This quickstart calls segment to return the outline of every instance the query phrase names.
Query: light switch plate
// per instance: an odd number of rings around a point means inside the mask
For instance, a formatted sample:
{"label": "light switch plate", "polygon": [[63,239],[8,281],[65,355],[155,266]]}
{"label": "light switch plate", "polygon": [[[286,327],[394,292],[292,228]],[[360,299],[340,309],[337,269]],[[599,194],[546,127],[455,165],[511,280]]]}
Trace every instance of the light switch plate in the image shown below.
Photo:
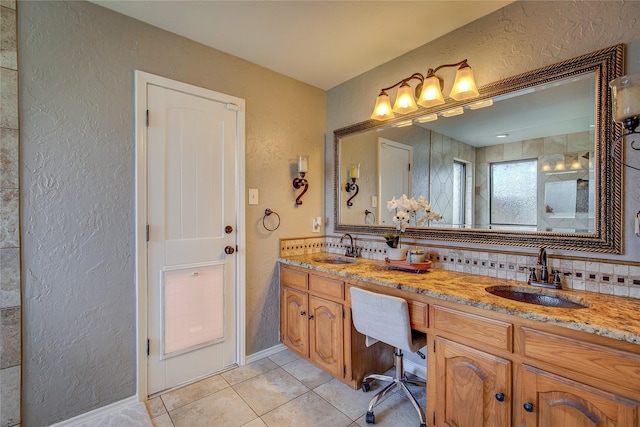
{"label": "light switch plate", "polygon": [[255,189],[249,188],[248,197],[249,195],[249,205],[258,205],[258,198],[259,196],[258,189]]}
{"label": "light switch plate", "polygon": [[377,207],[377,196],[372,196],[371,199],[371,207],[373,208]]}
{"label": "light switch plate", "polygon": [[322,219],[321,217],[317,217],[313,219],[312,226],[312,232],[315,233],[319,233],[322,223]]}

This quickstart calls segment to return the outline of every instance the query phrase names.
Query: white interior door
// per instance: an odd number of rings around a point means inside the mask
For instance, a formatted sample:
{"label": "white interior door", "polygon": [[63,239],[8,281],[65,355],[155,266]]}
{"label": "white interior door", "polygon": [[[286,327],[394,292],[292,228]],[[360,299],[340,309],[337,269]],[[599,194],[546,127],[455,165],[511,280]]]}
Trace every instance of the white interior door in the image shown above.
{"label": "white interior door", "polygon": [[176,82],[176,86],[168,84],[145,84],[148,119],[146,128],[147,210],[148,235],[146,276],[147,288],[147,336],[148,340],[147,377],[147,396],[194,380],[238,363],[237,299],[238,293],[236,264],[237,234],[237,179],[238,105],[224,100],[228,96]]}
{"label": "white interior door", "polygon": [[394,197],[399,198],[404,194],[411,198],[411,168],[413,147],[383,138],[378,138],[378,159],[379,181],[378,185],[379,191],[378,217],[380,224],[393,225],[392,218],[394,215],[387,210],[386,203]]}

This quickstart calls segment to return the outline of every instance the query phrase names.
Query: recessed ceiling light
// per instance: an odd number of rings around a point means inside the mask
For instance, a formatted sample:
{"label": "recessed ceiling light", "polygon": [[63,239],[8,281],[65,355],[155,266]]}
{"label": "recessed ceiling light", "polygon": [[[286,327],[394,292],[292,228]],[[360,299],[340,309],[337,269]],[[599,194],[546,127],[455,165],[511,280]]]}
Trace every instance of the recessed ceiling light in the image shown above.
{"label": "recessed ceiling light", "polygon": [[500,134],[495,136],[498,138],[505,138],[510,134]]}

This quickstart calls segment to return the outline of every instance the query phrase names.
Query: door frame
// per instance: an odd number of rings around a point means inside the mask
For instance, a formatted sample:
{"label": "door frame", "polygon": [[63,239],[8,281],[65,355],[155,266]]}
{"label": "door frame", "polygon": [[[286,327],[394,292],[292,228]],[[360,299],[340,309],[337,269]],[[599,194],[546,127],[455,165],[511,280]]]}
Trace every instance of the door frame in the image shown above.
{"label": "door frame", "polygon": [[134,103],[135,125],[135,277],[136,299],[136,362],[137,374],[136,395],[137,401],[143,402],[147,400],[147,382],[148,378],[147,355],[147,280],[147,258],[148,254],[146,236],[147,214],[147,139],[146,128],[147,84],[153,84],[188,93],[197,92],[220,101],[235,104],[238,108],[237,116],[236,171],[235,181],[236,189],[236,242],[238,249],[236,253],[236,348],[237,362],[240,367],[246,363],[245,345],[246,335],[246,292],[246,269],[245,200],[245,100],[200,87],[162,77],[134,69],[135,99]]}

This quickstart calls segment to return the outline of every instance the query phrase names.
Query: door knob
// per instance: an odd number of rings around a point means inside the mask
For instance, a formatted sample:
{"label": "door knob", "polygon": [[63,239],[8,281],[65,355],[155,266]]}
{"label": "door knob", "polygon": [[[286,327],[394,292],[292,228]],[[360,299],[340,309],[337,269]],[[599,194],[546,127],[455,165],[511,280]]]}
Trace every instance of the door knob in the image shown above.
{"label": "door knob", "polygon": [[225,228],[225,233],[227,234],[231,234],[233,231],[233,227],[229,225],[228,224]]}
{"label": "door knob", "polygon": [[232,246],[226,246],[225,249],[225,253],[231,255],[229,254],[233,254],[235,251],[235,250]]}

